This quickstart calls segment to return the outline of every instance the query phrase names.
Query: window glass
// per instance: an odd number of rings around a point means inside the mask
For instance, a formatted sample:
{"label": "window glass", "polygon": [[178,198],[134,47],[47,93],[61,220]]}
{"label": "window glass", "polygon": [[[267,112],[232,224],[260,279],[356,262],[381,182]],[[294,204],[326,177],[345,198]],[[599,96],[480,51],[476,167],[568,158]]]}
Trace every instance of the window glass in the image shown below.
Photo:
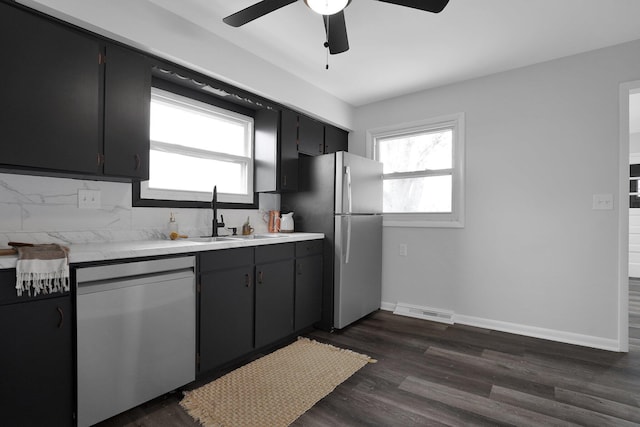
{"label": "window glass", "polygon": [[439,176],[384,180],[383,185],[383,211],[387,213],[421,213],[425,212],[448,213],[452,211],[452,177],[450,176]]}
{"label": "window glass", "polygon": [[383,163],[383,200],[384,224],[388,226],[431,227],[462,227],[464,214],[464,114],[456,114],[415,123],[388,127],[368,131],[369,146],[374,158]]}
{"label": "window glass", "polygon": [[424,132],[396,137],[382,138],[378,140],[379,159],[384,163],[384,173],[402,172],[422,170],[428,170],[450,169],[453,163],[453,150],[452,137],[453,133],[451,129],[445,129],[432,132]]}
{"label": "window glass", "polygon": [[253,203],[253,119],[249,117],[170,92],[153,88],[151,100],[150,135],[150,173],[148,181],[141,183],[140,190],[141,198],[150,199],[207,201],[211,200],[213,186],[217,186],[218,201],[232,203]]}
{"label": "window glass", "polygon": [[[212,193],[212,183],[216,183],[218,192],[225,193],[242,194],[247,192],[245,179],[225,179],[225,177],[242,177],[246,174],[242,164],[238,163],[220,161],[215,159],[201,158],[166,152],[151,150],[150,154],[151,158],[150,181],[154,183],[152,188],[157,188],[178,191],[190,191]],[[166,171],[172,171],[168,175]]]}
{"label": "window glass", "polygon": [[196,105],[186,105],[176,101],[170,102],[157,95],[151,103],[151,119],[150,138],[154,141],[163,142],[210,151],[221,152],[243,156],[249,156],[249,145],[245,139],[246,121],[232,119],[212,110],[200,108]]}

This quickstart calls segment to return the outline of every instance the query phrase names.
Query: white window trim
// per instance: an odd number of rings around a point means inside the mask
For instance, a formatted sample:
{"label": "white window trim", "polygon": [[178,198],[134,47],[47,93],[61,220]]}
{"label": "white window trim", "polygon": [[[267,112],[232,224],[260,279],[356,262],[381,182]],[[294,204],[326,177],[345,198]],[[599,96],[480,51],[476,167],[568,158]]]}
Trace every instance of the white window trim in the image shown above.
{"label": "white window trim", "polygon": [[366,131],[366,156],[376,160],[376,141],[381,138],[401,135],[405,133],[411,133],[423,130],[429,130],[440,127],[454,127],[453,138],[453,186],[452,213],[384,213],[383,226],[389,227],[444,228],[463,228],[465,208],[465,117],[463,112],[449,115],[441,116],[419,121],[370,129]]}
{"label": "white window trim", "polygon": [[[240,121],[244,123],[250,123],[246,130],[249,143],[248,151],[252,154],[248,157],[239,156],[187,147],[182,147],[177,145],[151,140],[150,149],[180,153],[206,158],[212,158],[244,164],[247,177],[247,194],[240,194],[226,193],[218,191],[218,201],[225,203],[233,203],[252,204],[254,200],[254,162],[253,149],[254,143],[253,132],[254,122],[253,118],[248,116],[224,109],[191,98],[187,104],[183,100],[184,96],[161,89],[152,87],[152,96],[163,98],[167,102],[177,105],[185,105],[190,109],[196,108],[206,113],[213,113],[220,116],[224,116],[233,121]],[[212,192],[183,191],[162,189],[155,189],[149,188],[149,181],[142,181],[140,185],[140,198],[152,200],[200,201],[207,202],[211,201]]]}

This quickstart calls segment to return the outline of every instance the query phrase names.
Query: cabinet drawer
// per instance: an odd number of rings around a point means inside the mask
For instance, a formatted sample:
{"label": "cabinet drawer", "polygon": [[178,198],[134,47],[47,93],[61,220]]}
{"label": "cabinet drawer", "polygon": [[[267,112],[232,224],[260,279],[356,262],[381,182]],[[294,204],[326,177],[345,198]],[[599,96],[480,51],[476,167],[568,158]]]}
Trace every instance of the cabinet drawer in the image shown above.
{"label": "cabinet drawer", "polygon": [[295,251],[295,247],[293,243],[283,243],[285,244],[280,244],[259,246],[255,247],[255,260],[256,264],[292,258],[294,258]]}
{"label": "cabinet drawer", "polygon": [[208,271],[226,269],[253,264],[253,248],[249,247],[245,248],[240,248],[226,249],[215,251],[204,252],[199,255],[199,271],[204,272]]}
{"label": "cabinet drawer", "polygon": [[323,244],[324,240],[314,240],[299,242],[296,243],[296,249],[295,253],[296,257],[301,257],[309,255],[317,254],[321,254],[323,250]]}

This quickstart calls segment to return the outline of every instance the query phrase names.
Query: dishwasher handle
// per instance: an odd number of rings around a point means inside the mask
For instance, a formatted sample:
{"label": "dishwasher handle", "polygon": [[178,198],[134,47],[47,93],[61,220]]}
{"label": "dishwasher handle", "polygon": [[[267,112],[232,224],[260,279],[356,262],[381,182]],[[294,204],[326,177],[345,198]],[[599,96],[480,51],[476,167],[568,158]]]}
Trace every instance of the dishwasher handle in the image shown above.
{"label": "dishwasher handle", "polygon": [[140,275],[110,279],[105,279],[93,281],[81,282],[77,282],[77,295],[84,295],[99,292],[103,292],[130,287],[146,285],[153,283],[158,283],[186,278],[192,278],[195,274],[191,268],[175,271]]}

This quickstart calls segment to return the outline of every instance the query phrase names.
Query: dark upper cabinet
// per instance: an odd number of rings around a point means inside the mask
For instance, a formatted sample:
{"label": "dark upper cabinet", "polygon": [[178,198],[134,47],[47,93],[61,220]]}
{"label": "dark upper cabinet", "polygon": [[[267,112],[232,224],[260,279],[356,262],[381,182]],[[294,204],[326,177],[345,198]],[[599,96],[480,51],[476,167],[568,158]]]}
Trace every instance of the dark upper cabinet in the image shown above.
{"label": "dark upper cabinet", "polygon": [[146,57],[142,55],[115,45],[107,45],[106,52],[105,77],[104,126],[104,175],[130,177],[136,179],[148,179],[149,173],[149,128],[151,77],[151,69]]}
{"label": "dark upper cabinet", "polygon": [[323,123],[317,121],[302,115],[298,115],[298,152],[309,155],[319,155],[324,153],[324,127]]}
{"label": "dark upper cabinet", "polygon": [[0,163],[9,168],[89,175],[102,175],[138,179],[148,179],[150,68],[142,54],[107,43],[105,64],[105,42],[59,23],[6,3],[0,3],[0,37],[4,40],[2,52],[5,63],[0,69],[0,127],[5,148]]}
{"label": "dark upper cabinet", "polygon": [[0,125],[3,144],[2,164],[24,168],[77,172],[96,174],[99,170],[99,155],[102,138],[100,109],[101,75],[99,60],[100,45],[97,40],[4,3],[0,3],[0,37],[3,41],[2,46],[3,65],[0,69]]}
{"label": "dark upper cabinet", "polygon": [[294,112],[287,110],[279,111],[267,109],[263,109],[256,112],[254,119],[255,139],[255,178],[256,192],[278,192],[295,191],[298,187],[297,177],[298,171],[297,124],[297,116]]}
{"label": "dark upper cabinet", "polygon": [[313,156],[340,151],[348,151],[348,132],[333,126],[319,122],[302,115],[298,115],[298,149],[300,153]]}
{"label": "dark upper cabinet", "polygon": [[332,153],[340,151],[348,151],[348,132],[333,126],[329,125],[325,125],[324,148],[324,153]]}
{"label": "dark upper cabinet", "polygon": [[0,354],[0,400],[2,408],[2,425],[13,426],[73,426],[73,393],[72,312],[71,299],[68,293],[57,296],[48,295],[34,299],[27,297],[15,298],[15,270],[2,270],[0,274],[0,284],[5,291],[0,292],[0,336],[4,342]]}

